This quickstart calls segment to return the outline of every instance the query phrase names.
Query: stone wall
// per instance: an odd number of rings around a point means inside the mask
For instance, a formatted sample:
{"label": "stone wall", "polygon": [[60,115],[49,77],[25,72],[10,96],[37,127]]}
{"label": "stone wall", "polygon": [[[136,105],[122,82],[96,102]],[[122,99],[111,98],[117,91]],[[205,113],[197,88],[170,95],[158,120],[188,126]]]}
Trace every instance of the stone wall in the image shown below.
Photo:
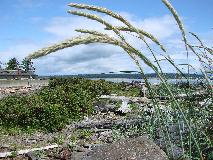
{"label": "stone wall", "polygon": [[10,87],[18,87],[31,85],[32,86],[36,85],[37,86],[47,86],[49,82],[49,80],[42,80],[34,79],[30,80],[26,79],[27,80],[0,80],[0,88],[4,88],[5,86],[5,88]]}

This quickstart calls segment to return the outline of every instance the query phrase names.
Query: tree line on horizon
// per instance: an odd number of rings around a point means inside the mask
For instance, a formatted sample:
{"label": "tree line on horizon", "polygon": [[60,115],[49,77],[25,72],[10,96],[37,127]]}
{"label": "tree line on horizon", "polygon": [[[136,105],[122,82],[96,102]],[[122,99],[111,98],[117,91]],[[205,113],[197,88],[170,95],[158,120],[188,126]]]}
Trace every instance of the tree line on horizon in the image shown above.
{"label": "tree line on horizon", "polygon": [[[35,71],[35,66],[34,68],[33,63],[32,61],[25,58],[20,62],[16,59],[18,58],[12,57],[14,58],[8,59],[10,60],[6,63],[5,64],[0,61],[0,69],[7,70],[22,70],[26,72],[31,71],[35,72],[33,71]],[[5,67],[2,66],[4,65]]]}

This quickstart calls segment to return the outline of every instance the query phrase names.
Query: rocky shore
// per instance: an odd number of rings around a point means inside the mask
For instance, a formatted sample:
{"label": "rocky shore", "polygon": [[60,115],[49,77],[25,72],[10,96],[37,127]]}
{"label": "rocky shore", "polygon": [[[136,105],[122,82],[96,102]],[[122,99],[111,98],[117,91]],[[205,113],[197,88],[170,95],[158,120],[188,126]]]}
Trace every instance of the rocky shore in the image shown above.
{"label": "rocky shore", "polygon": [[[37,132],[32,134],[25,134],[21,133],[17,135],[0,135],[0,158],[7,160],[12,160],[26,159],[30,160],[45,159],[59,159],[63,160],[74,159],[78,160],[107,159],[111,160],[118,159],[144,159],[148,160],[157,159],[161,160],[169,158],[159,146],[164,149],[165,145],[161,143],[161,138],[155,142],[149,138],[141,131],[137,132],[138,128],[143,128],[145,113],[151,112],[155,111],[150,106],[151,101],[147,98],[129,97],[122,97],[114,95],[108,96],[104,95],[99,99],[111,99],[110,104],[102,101],[94,105],[96,112],[92,116],[86,117],[81,121],[70,124],[64,129],[58,132],[50,133]],[[26,87],[14,88],[9,88],[3,93],[7,95],[16,94],[23,94],[39,90],[39,87],[35,87],[25,86]],[[128,104],[129,112],[122,113],[121,107],[115,106],[116,101],[128,100]],[[176,147],[176,157],[180,157],[182,154],[181,148]],[[137,104],[137,108],[131,108],[130,104],[134,102]],[[176,133],[174,126],[172,132]],[[7,152],[11,156],[5,156]],[[53,148],[50,146],[56,146]]]}
{"label": "rocky shore", "polygon": [[[115,128],[117,127],[120,128],[121,126],[130,131],[132,126],[136,126],[142,122],[140,117],[125,118],[125,116],[118,115],[112,112],[105,113],[101,112],[89,117],[85,117],[85,119],[80,122],[71,124],[64,129],[59,132],[44,134],[46,133],[39,132],[31,134],[9,135],[0,136],[0,156],[7,152],[11,153],[16,154],[23,150],[28,150],[21,155],[12,155],[6,158],[1,157],[7,160],[32,159],[30,160],[43,159],[67,159],[65,160],[72,159],[78,160],[82,159],[86,160],[101,159],[99,160],[107,159],[111,160],[118,159],[141,159],[141,158],[149,160],[154,159],[168,159],[165,153],[151,140],[147,136],[143,135],[128,135],[120,130]],[[57,145],[55,148],[45,149],[45,146],[52,146]],[[44,150],[39,150],[35,151],[34,148],[42,148],[43,146]]]}
{"label": "rocky shore", "polygon": [[2,99],[4,97],[15,95],[28,95],[33,93],[41,89],[43,87],[39,85],[25,85],[27,86],[11,87],[5,87],[1,88],[0,86],[0,99]]}
{"label": "rocky shore", "polygon": [[[146,97],[141,97],[119,96],[115,94],[110,95],[102,95],[99,97],[99,101],[94,104],[95,113],[93,115],[86,117],[78,122],[72,122],[63,129],[57,132],[50,133],[38,132],[13,134],[7,133],[0,133],[0,159],[5,160],[40,160],[44,159],[53,160],[57,159],[64,160],[74,159],[75,160],[115,160],[117,159],[154,160],[180,159],[184,153],[180,146],[175,145],[180,141],[180,129],[183,135],[189,133],[183,120],[179,119],[179,123],[167,124],[167,131],[170,136],[169,142],[172,147],[172,151],[167,149],[168,139],[165,140],[161,128],[157,128],[156,133],[157,138],[153,139],[147,135],[144,129],[145,123],[147,124],[150,119],[153,112],[158,112],[154,106],[153,101]],[[13,87],[5,88],[0,88],[0,99],[4,97],[18,94],[19,95],[27,95],[39,91],[43,86],[32,86]],[[166,104],[166,99],[161,100],[162,96],[159,100],[159,111],[164,112],[173,113],[171,107]],[[126,88],[139,84],[129,83]],[[206,100],[205,105],[212,102]]]}

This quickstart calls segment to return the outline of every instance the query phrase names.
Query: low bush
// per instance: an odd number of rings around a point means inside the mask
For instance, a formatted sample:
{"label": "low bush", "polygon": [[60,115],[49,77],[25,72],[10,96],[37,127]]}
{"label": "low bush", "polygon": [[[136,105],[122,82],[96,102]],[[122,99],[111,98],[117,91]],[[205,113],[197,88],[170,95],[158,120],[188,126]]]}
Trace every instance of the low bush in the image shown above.
{"label": "low bush", "polygon": [[77,120],[81,119],[84,115],[90,115],[93,111],[93,104],[98,96],[104,94],[110,94],[112,90],[117,90],[121,88],[120,84],[116,84],[108,82],[102,80],[94,81],[86,79],[78,78],[58,78],[50,81],[49,86],[44,88],[40,91],[32,95],[26,96],[17,96],[7,97],[1,100],[0,101],[0,124],[5,128],[13,128],[30,129],[35,129],[49,131],[53,131],[60,130],[67,124],[71,121]]}

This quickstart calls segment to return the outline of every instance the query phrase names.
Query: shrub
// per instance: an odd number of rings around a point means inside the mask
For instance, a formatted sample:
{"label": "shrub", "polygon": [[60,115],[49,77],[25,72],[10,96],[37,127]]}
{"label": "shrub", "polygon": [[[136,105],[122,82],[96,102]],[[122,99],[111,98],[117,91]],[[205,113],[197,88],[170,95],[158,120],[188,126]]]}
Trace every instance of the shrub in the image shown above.
{"label": "shrub", "polygon": [[32,95],[26,96],[17,96],[7,97],[1,100],[0,101],[0,124],[6,128],[14,128],[18,127],[23,129],[27,129],[31,128],[35,129],[39,129],[47,131],[53,131],[62,129],[63,127],[71,121],[81,119],[85,115],[90,115],[93,111],[93,104],[97,97],[102,94],[109,94],[113,86],[117,86],[110,82],[102,81],[104,80],[95,81],[79,78],[60,78],[58,79],[53,79],[50,83],[48,87],[44,88],[40,91]]}

